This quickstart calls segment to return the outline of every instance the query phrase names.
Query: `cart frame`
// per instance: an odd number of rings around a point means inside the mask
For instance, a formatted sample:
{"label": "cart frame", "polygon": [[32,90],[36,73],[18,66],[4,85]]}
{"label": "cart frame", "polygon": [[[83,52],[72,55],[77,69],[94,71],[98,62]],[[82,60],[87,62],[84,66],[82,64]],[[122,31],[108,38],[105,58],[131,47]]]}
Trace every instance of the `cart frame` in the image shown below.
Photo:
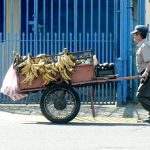
{"label": "cart frame", "polygon": [[[54,118],[50,117],[50,119],[46,110],[42,110],[42,111],[45,117],[47,118],[51,121],[55,123],[66,123],[73,119],[78,113],[80,108],[79,95],[74,90],[73,91],[74,87],[88,86],[86,85],[91,86],[90,90],[89,91],[91,108],[92,110],[92,116],[95,117],[94,98],[95,85],[107,83],[120,81],[123,80],[130,80],[143,78],[140,76],[133,76],[123,77],[119,77],[116,75],[109,75],[100,77],[96,77],[95,74],[95,65],[93,59],[93,51],[91,48],[89,51],[85,51],[73,53],[70,53],[75,56],[76,56],[76,59],[90,59],[90,64],[86,64],[77,66],[75,69],[75,76],[73,73],[73,77],[70,83],[63,86],[65,87],[67,92],[71,91],[76,98],[77,99],[76,104],[77,102],[77,108],[75,112],[71,117],[67,118],[67,121],[60,121]],[[34,82],[33,86],[29,88],[27,84],[23,85],[19,84],[21,83],[20,81],[21,77],[19,75],[18,77],[18,84],[20,88],[20,93],[27,93],[39,91],[44,91],[49,90],[47,89],[53,90],[53,87],[55,87],[56,92],[57,90],[56,86],[59,85],[63,88],[62,83],[64,84],[64,82],[61,76],[59,82],[55,81],[57,82],[50,83],[50,85],[48,86],[43,86],[42,82],[41,81],[41,77],[37,78]],[[55,107],[61,110],[63,108],[65,108],[66,104],[66,102],[60,106],[55,103],[54,107]],[[43,109],[45,104],[43,102],[39,104],[43,107],[41,108]],[[59,55],[52,55],[54,56],[49,56],[51,57],[55,57]],[[86,67],[86,70],[82,69]],[[42,95],[42,98],[46,98]],[[77,76],[80,74],[80,77]],[[81,73],[83,70],[83,74]],[[83,68],[81,68],[82,65]]]}

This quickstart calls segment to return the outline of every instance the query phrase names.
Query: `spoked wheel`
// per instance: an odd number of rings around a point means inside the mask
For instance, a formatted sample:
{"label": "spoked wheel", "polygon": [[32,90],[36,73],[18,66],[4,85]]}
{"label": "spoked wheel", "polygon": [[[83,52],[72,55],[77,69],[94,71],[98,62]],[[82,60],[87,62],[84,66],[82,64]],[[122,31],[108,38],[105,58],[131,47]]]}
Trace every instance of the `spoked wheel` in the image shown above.
{"label": "spoked wheel", "polygon": [[44,116],[49,120],[54,123],[67,123],[75,118],[78,113],[80,109],[80,101],[79,97],[77,93],[70,85],[64,84],[56,84],[50,87],[43,93],[40,104],[41,110]]}

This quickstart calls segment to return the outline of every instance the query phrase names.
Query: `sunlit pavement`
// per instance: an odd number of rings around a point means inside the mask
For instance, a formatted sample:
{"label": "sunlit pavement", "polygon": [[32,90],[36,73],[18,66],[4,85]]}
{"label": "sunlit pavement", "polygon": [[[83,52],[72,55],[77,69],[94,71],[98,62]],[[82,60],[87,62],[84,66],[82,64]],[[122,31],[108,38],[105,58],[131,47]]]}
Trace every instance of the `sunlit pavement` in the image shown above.
{"label": "sunlit pavement", "polygon": [[[76,118],[75,118],[70,122],[74,122],[93,123],[140,123],[147,118],[147,112],[138,104],[130,104],[123,107],[116,107],[115,105],[109,106],[111,105],[105,106],[96,105],[95,108],[95,117],[92,117],[92,111],[90,105],[81,105],[81,108]],[[37,116],[35,117],[37,121],[48,121],[42,114],[39,105],[0,105],[0,111],[3,112],[8,112],[14,114],[19,114],[28,115],[26,116],[30,118],[33,116]]]}

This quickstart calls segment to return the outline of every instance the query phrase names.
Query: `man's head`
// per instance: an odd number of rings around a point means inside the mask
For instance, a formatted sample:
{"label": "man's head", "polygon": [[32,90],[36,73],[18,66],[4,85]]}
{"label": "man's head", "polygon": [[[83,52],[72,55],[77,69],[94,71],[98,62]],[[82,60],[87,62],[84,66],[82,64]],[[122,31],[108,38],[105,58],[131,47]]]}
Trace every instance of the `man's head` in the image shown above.
{"label": "man's head", "polygon": [[134,35],[134,41],[138,43],[147,37],[148,29],[149,28],[143,25],[138,25],[136,26],[135,27],[134,31],[133,31],[130,33]]}

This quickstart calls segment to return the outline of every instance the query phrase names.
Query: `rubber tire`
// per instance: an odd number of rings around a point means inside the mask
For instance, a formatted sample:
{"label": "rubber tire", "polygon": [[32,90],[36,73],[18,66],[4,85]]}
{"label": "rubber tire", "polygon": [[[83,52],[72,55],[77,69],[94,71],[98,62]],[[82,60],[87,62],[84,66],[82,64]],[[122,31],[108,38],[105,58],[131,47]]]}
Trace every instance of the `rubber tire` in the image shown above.
{"label": "rubber tire", "polygon": [[[62,83],[60,84],[55,84],[47,88],[43,93],[42,98],[41,96],[40,106],[42,114],[50,121],[53,123],[59,123],[57,124],[63,123],[67,123],[72,120],[76,117],[80,109],[80,100],[78,95],[76,91],[71,86],[67,84],[62,84]],[[61,88],[65,89],[70,92],[71,92],[75,99],[75,103],[74,110],[71,114],[71,115],[67,117],[62,119],[56,118],[55,118],[46,111],[45,104],[46,100],[45,97],[48,96],[46,95],[50,93],[50,91],[59,89]]]}

